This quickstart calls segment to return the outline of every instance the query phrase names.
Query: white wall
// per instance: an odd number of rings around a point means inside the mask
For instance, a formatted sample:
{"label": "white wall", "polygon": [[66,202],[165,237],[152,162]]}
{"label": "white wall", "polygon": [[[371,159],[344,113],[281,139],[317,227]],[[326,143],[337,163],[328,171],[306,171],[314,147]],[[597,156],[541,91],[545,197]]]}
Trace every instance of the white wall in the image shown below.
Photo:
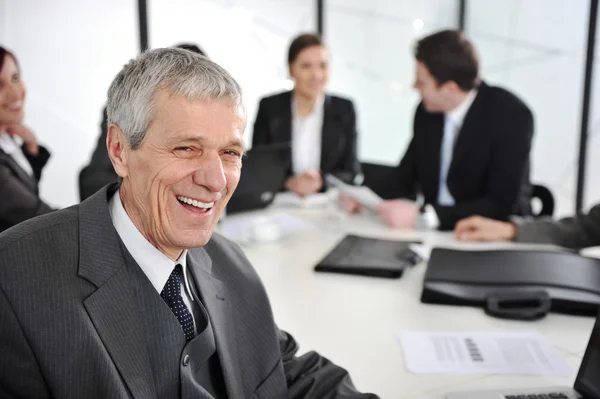
{"label": "white wall", "polygon": [[52,205],[59,207],[67,206],[79,201],[77,178],[80,168],[88,161],[98,135],[102,107],[105,101],[108,85],[123,64],[130,58],[136,55],[139,47],[136,2],[120,0],[0,0],[0,42],[15,53],[22,69],[23,79],[28,89],[25,123],[33,129],[41,142],[48,147],[52,155],[41,182],[41,196]]}

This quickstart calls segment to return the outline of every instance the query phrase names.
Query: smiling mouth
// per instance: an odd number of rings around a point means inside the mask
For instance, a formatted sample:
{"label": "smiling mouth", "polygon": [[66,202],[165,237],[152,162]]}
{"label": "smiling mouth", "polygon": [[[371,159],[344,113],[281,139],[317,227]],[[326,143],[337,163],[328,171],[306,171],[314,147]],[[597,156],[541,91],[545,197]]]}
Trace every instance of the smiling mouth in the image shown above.
{"label": "smiling mouth", "polygon": [[19,101],[11,105],[4,107],[9,111],[13,111],[13,112],[21,110],[24,104],[23,105],[23,101]]}
{"label": "smiling mouth", "polygon": [[176,196],[177,200],[181,203],[189,206],[194,207],[207,212],[213,207],[215,202],[207,202],[207,203],[196,200],[188,197],[182,196]]}

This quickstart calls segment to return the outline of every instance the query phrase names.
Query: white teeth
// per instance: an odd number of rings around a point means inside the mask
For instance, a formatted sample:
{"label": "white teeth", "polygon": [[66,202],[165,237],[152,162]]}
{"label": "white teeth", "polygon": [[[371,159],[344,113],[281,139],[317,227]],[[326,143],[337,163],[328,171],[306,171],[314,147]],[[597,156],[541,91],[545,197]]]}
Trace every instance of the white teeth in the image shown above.
{"label": "white teeth", "polygon": [[9,107],[10,110],[16,110],[20,109],[23,105],[23,101],[20,101],[16,103]]}
{"label": "white teeth", "polygon": [[209,203],[205,203],[186,197],[182,196],[178,196],[177,199],[181,202],[203,209],[208,209],[213,207],[214,205],[214,201]]}

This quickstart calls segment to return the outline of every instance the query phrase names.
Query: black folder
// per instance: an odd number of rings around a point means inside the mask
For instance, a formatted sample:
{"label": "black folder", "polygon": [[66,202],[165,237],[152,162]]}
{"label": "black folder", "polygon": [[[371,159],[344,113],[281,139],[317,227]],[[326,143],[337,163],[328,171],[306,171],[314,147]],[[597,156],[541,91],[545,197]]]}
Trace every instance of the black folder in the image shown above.
{"label": "black folder", "polygon": [[321,260],[315,268],[316,272],[328,272],[380,277],[395,278],[401,277],[405,268],[421,262],[421,258],[409,248],[410,243],[419,244],[419,241],[396,241],[365,237],[354,235],[347,235]]}
{"label": "black folder", "polygon": [[600,304],[600,259],[588,258],[575,253],[544,250],[514,250],[468,251],[435,248],[432,252],[426,271],[421,299],[423,303],[481,306],[491,315],[504,318],[531,320],[543,317],[550,311],[572,314],[594,316]]}

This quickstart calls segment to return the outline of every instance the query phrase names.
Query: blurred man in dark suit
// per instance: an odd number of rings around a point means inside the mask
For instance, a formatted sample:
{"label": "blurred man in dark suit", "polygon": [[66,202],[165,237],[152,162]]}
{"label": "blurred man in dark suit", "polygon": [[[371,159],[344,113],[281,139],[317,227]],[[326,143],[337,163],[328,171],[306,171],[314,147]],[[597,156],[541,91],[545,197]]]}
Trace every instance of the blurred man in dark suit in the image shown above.
{"label": "blurred man in dark suit", "polygon": [[[378,213],[386,224],[398,228],[415,226],[420,207],[412,201],[419,194],[423,195],[425,204],[431,204],[436,211],[440,230],[452,230],[459,219],[477,214],[500,220],[507,220],[510,214],[528,214],[530,210],[529,156],[533,132],[533,116],[529,109],[518,97],[506,90],[488,85],[479,79],[479,63],[475,49],[461,31],[445,30],[421,39],[415,47],[416,75],[414,86],[420,93],[422,100],[415,113],[413,137],[401,162],[388,178],[390,189],[401,199],[385,201],[379,206]],[[347,205],[349,212],[356,209],[356,205],[350,201]]]}

